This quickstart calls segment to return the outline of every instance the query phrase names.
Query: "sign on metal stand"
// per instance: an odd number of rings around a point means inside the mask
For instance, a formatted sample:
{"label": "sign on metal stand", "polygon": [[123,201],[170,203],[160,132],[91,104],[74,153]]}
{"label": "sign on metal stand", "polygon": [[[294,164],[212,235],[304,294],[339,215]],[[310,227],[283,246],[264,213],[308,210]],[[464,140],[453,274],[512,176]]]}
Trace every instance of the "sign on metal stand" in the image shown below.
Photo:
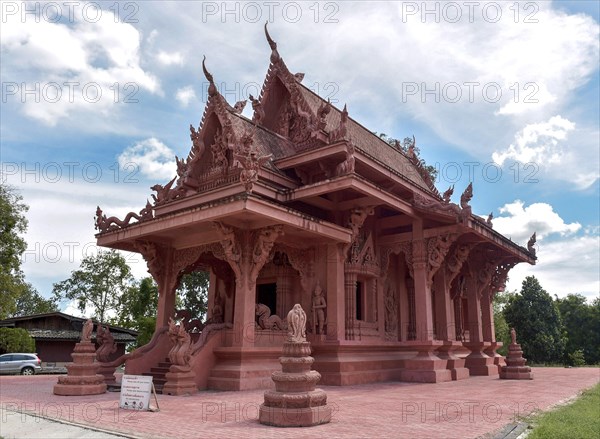
{"label": "sign on metal stand", "polygon": [[[134,375],[123,375],[121,385],[120,403],[119,406],[124,409],[133,410],[159,411],[158,402],[153,382],[152,381],[152,376]],[[150,393],[154,393],[154,399],[156,403],[156,407],[150,407]]]}

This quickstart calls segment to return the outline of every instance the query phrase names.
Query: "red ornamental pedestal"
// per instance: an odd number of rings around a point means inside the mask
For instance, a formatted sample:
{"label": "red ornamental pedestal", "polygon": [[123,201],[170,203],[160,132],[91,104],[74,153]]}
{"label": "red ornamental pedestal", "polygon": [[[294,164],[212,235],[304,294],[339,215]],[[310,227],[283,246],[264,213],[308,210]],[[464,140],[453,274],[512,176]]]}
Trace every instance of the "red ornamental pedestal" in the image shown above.
{"label": "red ornamental pedestal", "polygon": [[509,348],[508,355],[506,359],[506,366],[501,366],[500,377],[502,379],[533,379],[533,373],[530,367],[525,365],[527,360],[523,356],[523,352],[519,343],[510,343]]}
{"label": "red ornamental pedestal", "polygon": [[184,395],[191,395],[197,393],[198,389],[195,380],[195,373],[189,365],[185,366],[171,365],[169,370],[166,374],[167,381],[163,387],[162,392],[163,394],[179,396]]}
{"label": "red ornamental pedestal", "polygon": [[97,374],[99,364],[95,362],[96,355],[95,346],[92,342],[80,342],[76,344],[73,354],[71,354],[73,362],[65,366],[69,374],[58,378],[58,382],[54,387],[53,393],[57,395],[76,396],[91,395],[105,393],[107,388],[103,375]]}
{"label": "red ornamental pedestal", "polygon": [[331,407],[327,406],[327,396],[324,390],[314,388],[321,377],[319,373],[310,369],[314,359],[310,356],[311,350],[309,342],[285,342],[283,348],[283,356],[279,359],[282,366],[282,372],[273,372],[272,377],[275,384],[275,390],[267,390],[264,395],[264,403],[260,406],[259,415],[259,423],[280,427],[302,427],[313,426],[330,422],[331,418]]}

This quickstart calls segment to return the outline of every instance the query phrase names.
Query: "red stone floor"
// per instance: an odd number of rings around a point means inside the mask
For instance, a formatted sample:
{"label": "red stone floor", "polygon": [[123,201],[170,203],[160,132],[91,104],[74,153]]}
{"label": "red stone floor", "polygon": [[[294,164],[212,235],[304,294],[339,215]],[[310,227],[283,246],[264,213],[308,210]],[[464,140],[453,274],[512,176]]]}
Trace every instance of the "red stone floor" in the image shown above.
{"label": "red stone floor", "polygon": [[[534,368],[535,379],[526,381],[504,380],[488,377],[472,377],[465,380],[434,384],[424,384],[393,382],[347,387],[321,387],[328,392],[328,402],[334,409],[332,423],[309,428],[279,428],[263,426],[257,420],[259,407],[263,399],[263,391],[226,392],[204,391],[189,397],[158,395],[160,412],[135,412],[118,409],[119,393],[80,397],[55,396],[51,391],[58,377],[40,375],[31,377],[11,376],[0,377],[0,404],[7,409],[24,411],[33,414],[141,438],[323,438],[475,438],[498,430],[519,416],[528,415],[533,410],[542,410],[574,396],[600,381],[600,368]],[[19,417],[19,414],[4,411],[5,416]]]}

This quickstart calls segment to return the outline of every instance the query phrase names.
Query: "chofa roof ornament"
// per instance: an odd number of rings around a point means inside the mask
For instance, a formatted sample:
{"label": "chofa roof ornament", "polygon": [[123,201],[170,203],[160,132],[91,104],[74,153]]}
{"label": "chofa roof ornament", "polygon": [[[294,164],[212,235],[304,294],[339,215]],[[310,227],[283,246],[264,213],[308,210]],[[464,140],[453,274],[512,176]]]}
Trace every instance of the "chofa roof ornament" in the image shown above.
{"label": "chofa roof ornament", "polygon": [[212,75],[207,69],[205,65],[206,56],[205,55],[202,62],[202,66],[204,74],[206,78],[209,82],[208,92],[209,96],[213,96],[217,93],[217,89],[214,83],[214,80]]}
{"label": "chofa roof ornament", "polygon": [[280,56],[277,50],[277,44],[271,37],[268,31],[267,26],[268,22],[265,22],[264,28],[265,32],[266,38],[272,51],[271,57],[270,60],[273,64],[280,60]]}

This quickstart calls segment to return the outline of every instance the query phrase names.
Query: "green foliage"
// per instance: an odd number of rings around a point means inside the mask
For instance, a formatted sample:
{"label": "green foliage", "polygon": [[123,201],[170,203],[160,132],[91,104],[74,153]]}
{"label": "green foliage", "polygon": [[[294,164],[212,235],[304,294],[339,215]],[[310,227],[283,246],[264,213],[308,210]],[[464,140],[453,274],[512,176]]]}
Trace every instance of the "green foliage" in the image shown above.
{"label": "green foliage", "polygon": [[209,273],[202,271],[196,271],[182,276],[179,286],[177,290],[178,296],[178,300],[177,307],[183,309],[190,310],[192,318],[197,318],[204,320],[206,316],[207,308],[209,280]]}
{"label": "green foliage", "polygon": [[413,138],[406,138],[401,142],[397,139],[390,137],[383,133],[379,133],[379,137],[393,147],[407,154],[411,145],[414,146],[413,151],[417,159],[430,176],[432,183],[435,183],[437,177],[438,171],[435,167],[426,163],[420,156],[420,149],[413,142]]}
{"label": "green foliage", "polygon": [[493,307],[495,327],[495,336],[496,340],[503,343],[503,346],[496,351],[501,355],[506,356],[508,352],[508,347],[510,343],[510,329],[504,315],[503,310],[510,300],[511,298],[515,296],[516,292],[505,292],[503,293],[499,293],[494,296],[493,303]]}
{"label": "green foliage", "polygon": [[584,296],[577,294],[571,294],[563,298],[556,298],[555,303],[560,311],[567,340],[565,351],[565,359],[568,364],[572,364],[572,356],[579,357],[579,354],[574,354],[579,351],[589,364],[595,364],[600,362],[600,300],[596,299],[592,304],[588,304]]}
{"label": "green foliage", "polygon": [[26,232],[28,222],[25,215],[29,207],[22,202],[22,198],[15,189],[3,183],[0,183],[0,299],[0,320],[9,316],[16,312],[16,300],[24,291],[26,287],[21,269],[21,256],[26,249],[26,242],[20,235]]}
{"label": "green foliage", "polygon": [[72,272],[70,279],[54,284],[53,292],[57,300],[75,300],[80,311],[85,312],[87,306],[91,306],[94,310],[94,317],[101,322],[106,322],[108,311],[118,312],[120,307],[122,295],[126,292],[133,280],[130,269],[125,260],[118,252],[113,250],[106,252],[100,252],[95,256],[87,256],[82,262],[79,269]]}
{"label": "green foliage", "polygon": [[562,324],[559,311],[549,294],[544,290],[534,276],[529,276],[523,282],[521,292],[511,297],[504,309],[504,316],[509,326],[515,328],[517,335],[517,341],[521,344],[526,358],[532,363],[559,362],[563,359],[563,354],[565,341],[562,331]]}
{"label": "green foliage", "polygon": [[44,299],[31,284],[25,284],[25,288],[20,296],[17,297],[16,304],[16,310],[10,317],[16,317],[37,314],[41,314],[59,311],[56,298]]}
{"label": "green foliage", "polygon": [[584,394],[571,404],[559,408],[555,410],[538,415],[533,418],[534,428],[527,437],[529,439],[558,439],[560,438],[597,439],[600,429],[600,416],[598,416],[598,407],[600,407],[600,384],[582,393]]}
{"label": "green foliage", "polygon": [[117,325],[139,331],[139,322],[146,317],[156,317],[158,298],[158,288],[152,277],[147,277],[137,281],[127,288],[121,299],[118,315],[113,321]]}
{"label": "green foliage", "polygon": [[573,366],[578,367],[584,366],[586,364],[585,357],[583,351],[579,349],[575,351],[568,354],[568,363]]}
{"label": "green foliage", "polygon": [[31,353],[35,352],[35,342],[34,340],[25,329],[19,328],[0,328],[0,351],[3,353],[10,353],[14,352]]}
{"label": "green foliage", "polygon": [[154,333],[156,325],[156,317],[142,317],[136,321],[136,329],[138,332],[138,336],[136,342],[136,348],[144,345],[148,343],[151,339]]}

